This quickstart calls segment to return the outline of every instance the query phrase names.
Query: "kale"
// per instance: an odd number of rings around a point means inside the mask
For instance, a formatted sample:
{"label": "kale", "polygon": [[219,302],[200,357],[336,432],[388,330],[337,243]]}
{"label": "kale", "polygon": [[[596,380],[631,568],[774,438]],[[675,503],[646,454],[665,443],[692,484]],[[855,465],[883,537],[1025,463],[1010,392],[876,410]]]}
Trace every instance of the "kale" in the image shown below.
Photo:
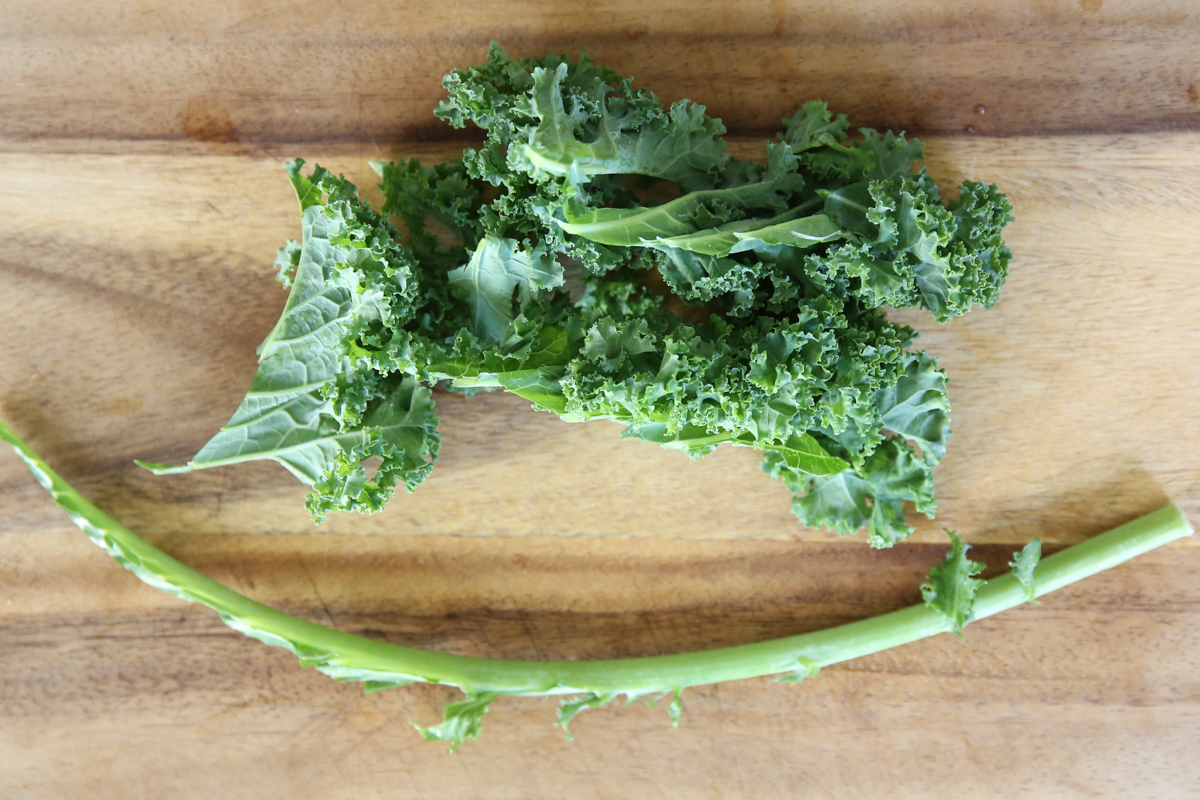
{"label": "kale", "polygon": [[[949,204],[922,167],[923,143],[865,128],[852,138],[846,118],[814,100],[789,117],[759,163],[728,157],[722,123],[688,100],[665,106],[654,94],[583,56],[516,60],[493,44],[485,64],[449,73],[436,115],[457,128],[472,124],[486,133],[483,145],[448,163],[425,167],[416,160],[375,165],[386,201],[380,214],[360,199],[353,184],[318,167],[306,178],[298,160],[287,165],[300,201],[304,238],[281,249],[276,265],[291,294],[280,321],[262,348],[258,372],[234,419],[184,467],[145,465],[162,474],[265,458],[277,460],[314,488],[307,505],[317,521],[331,510],[375,511],[401,483],[410,491],[430,473],[440,445],[431,389],[437,384],[467,392],[500,387],[570,421],[610,419],[626,424],[625,435],[702,456],[724,443],[761,450],[764,470],[794,492],[793,511],[803,523],[845,533],[867,528],[871,544],[886,548],[910,535],[903,504],[934,516],[933,474],[950,434],[946,379],[935,358],[910,348],[916,331],[887,320],[884,308],[922,307],[940,323],[996,301],[1011,257],[1000,236],[1013,213],[997,187],[966,181]],[[656,284],[695,309],[686,320],[669,310]],[[583,294],[572,299],[566,285],[567,267],[582,274]],[[368,478],[363,461],[382,459],[375,477]],[[402,237],[387,216],[404,223]]]}

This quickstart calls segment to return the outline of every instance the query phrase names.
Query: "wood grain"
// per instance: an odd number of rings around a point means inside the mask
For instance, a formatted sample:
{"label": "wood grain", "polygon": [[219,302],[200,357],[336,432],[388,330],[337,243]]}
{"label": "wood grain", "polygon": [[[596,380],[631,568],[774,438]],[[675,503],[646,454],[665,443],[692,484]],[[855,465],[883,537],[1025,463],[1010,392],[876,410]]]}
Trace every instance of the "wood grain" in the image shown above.
{"label": "wood grain", "polygon": [[[757,680],[688,690],[680,729],[669,728],[664,711],[635,706],[588,712],[576,721],[573,743],[552,727],[552,701],[500,700],[486,722],[484,737],[452,755],[418,740],[407,720],[431,723],[452,691],[418,686],[372,696],[296,667],[291,656],[241,638],[208,613],[147,589],[71,529],[43,530],[34,552],[0,566],[11,601],[2,605],[0,779],[12,797],[99,798],[180,796],[254,798],[283,791],[302,797],[764,797],[951,796],[1063,798],[1117,796],[1133,785],[1141,798],[1190,797],[1200,790],[1190,756],[1195,732],[1200,604],[1194,551],[1155,553],[1030,605],[973,625],[965,642],[943,636],[828,669],[818,678],[795,686]],[[230,585],[316,621],[375,636],[463,653],[546,658],[670,652],[815,629],[912,603],[916,581],[941,548],[916,544],[877,554],[852,545],[760,542],[645,542],[635,551],[622,541],[433,537],[288,537],[183,535],[156,538],[157,543]],[[1008,557],[1004,548],[987,547],[983,558],[998,566]]]}
{"label": "wood grain", "polygon": [[493,39],[521,58],[582,49],[672,100],[684,96],[704,103],[734,130],[771,130],[804,100],[820,96],[861,124],[894,125],[924,132],[996,134],[1159,131],[1195,127],[1197,109],[1187,92],[1200,78],[1200,13],[1190,0],[1138,3],[1068,0],[998,4],[984,0],[854,3],[676,0],[651,6],[634,0],[567,6],[530,0],[428,3],[226,2],[170,8],[155,0],[86,4],[68,0],[16,0],[7,4],[3,57],[11,88],[0,94],[0,114],[13,138],[82,137],[131,141],[188,137],[251,142],[374,141],[445,137],[445,128],[430,112],[441,96],[440,77],[452,67],[478,63]]}
{"label": "wood grain", "polygon": [[[1054,550],[1172,501],[1200,521],[1200,298],[1195,237],[1200,211],[1200,14],[1193,2],[721,3],[317,3],[217,2],[189,8],[152,1],[14,0],[0,26],[0,168],[7,182],[0,199],[0,415],[91,498],[173,555],[257,599],[340,629],[458,653],[519,658],[590,658],[677,652],[814,630],[916,602],[919,579],[944,551],[942,525],[960,530],[995,572],[1018,544],[1038,535]],[[161,479],[145,474],[131,459],[186,460],[232,413],[254,370],[254,351],[284,305],[269,264],[279,243],[298,234],[295,203],[278,162],[301,155],[373,186],[367,160],[417,155],[429,164],[452,157],[477,134],[449,131],[431,116],[444,70],[477,62],[492,38],[519,56],[583,49],[662,94],[701,100],[735,132],[734,152],[748,157],[799,102],[819,95],[860,123],[927,133],[929,167],[940,182],[980,178],[999,183],[1015,203],[1012,276],[997,307],[938,327],[922,314],[905,315],[950,374],[955,436],[936,476],[938,519],[920,519],[914,540],[885,553],[800,527],[750,451],[723,450],[699,462],[620,437],[615,424],[566,425],[511,396],[438,397],[444,453],[430,481],[376,517],[335,517],[317,530],[300,507],[304,488],[276,464],[253,464]],[[453,691],[421,686],[370,696],[297,666],[291,656],[233,634],[213,614],[148,589],[83,538],[14,459],[0,456],[0,798],[555,797],[1200,797],[1200,768],[1192,754],[1200,716],[1200,549],[1186,541],[969,629],[966,643],[944,636],[839,666],[798,687],[757,680],[687,691],[681,729],[671,730],[662,709],[606,708],[578,718],[572,743],[551,726],[552,702],[498,701],[481,739],[452,756],[419,740],[407,720],[430,723]]]}

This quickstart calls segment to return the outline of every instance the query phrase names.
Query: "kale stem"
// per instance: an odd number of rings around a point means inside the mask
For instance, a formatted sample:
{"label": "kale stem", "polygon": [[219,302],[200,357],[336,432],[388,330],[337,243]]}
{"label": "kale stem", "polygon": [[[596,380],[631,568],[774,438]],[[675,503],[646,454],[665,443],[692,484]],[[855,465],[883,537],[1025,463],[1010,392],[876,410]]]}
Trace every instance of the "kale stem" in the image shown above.
{"label": "kale stem", "polygon": [[[783,673],[810,674],[812,667],[823,667],[952,630],[949,618],[924,604],[829,629],[763,642],[674,655],[581,662],[534,662],[465,657],[392,644],[336,630],[295,618],[241,595],[180,563],[120,525],[74,490],[2,422],[0,439],[9,443],[52,497],[93,541],[147,584],[218,611],[227,625],[261,641],[290,649],[306,664],[339,679],[365,681],[371,689],[417,681],[452,684],[471,694],[539,695],[580,693],[640,695],[711,683]],[[1034,573],[1035,594],[1041,596],[1194,532],[1179,507],[1171,505],[1042,560]],[[1025,589],[1011,573],[988,582],[977,594],[973,619],[980,619],[1021,604],[1028,598]]]}

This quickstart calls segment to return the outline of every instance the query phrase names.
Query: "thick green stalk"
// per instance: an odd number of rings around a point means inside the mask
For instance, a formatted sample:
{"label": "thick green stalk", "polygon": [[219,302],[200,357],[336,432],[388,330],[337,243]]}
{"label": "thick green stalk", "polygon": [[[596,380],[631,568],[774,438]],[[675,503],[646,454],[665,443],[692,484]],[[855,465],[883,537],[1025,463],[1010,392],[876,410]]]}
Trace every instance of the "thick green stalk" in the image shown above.
{"label": "thick green stalk", "polygon": [[[217,610],[226,623],[247,635],[292,650],[304,663],[341,680],[363,680],[371,690],[417,681],[452,684],[471,694],[539,695],[589,693],[602,697],[623,694],[634,696],[729,680],[784,673],[807,675],[819,668],[952,630],[951,620],[937,610],[921,605],[821,631],[757,643],[675,655],[581,662],[540,662],[474,658],[433,652],[382,642],[297,619],[238,594],[164,554],[95,507],[54,472],[2,422],[0,437],[11,445],[47,491],[96,544],[150,585]],[[1172,505],[1042,560],[1034,573],[1034,590],[1038,597],[1194,532],[1181,510]],[[980,619],[1026,602],[1027,591],[1011,573],[990,581],[978,592],[972,619]]]}

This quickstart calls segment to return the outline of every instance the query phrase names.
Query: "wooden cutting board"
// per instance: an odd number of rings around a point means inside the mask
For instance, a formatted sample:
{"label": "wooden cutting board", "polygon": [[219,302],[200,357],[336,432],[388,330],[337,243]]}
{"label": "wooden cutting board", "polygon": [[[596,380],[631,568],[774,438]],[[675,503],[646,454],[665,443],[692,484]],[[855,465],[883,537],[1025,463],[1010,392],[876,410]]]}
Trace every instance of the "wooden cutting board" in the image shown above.
{"label": "wooden cutting board", "polygon": [[[917,602],[917,584],[946,549],[942,526],[960,530],[994,570],[1029,538],[1069,545],[1172,501],[1200,521],[1200,262],[1194,243],[1200,231],[1200,15],[1192,2],[934,3],[505,3],[385,4],[218,2],[195,8],[141,0],[122,3],[13,0],[3,13],[0,231],[8,245],[0,259],[0,415],[94,501],[168,552],[254,598],[341,629],[457,653],[515,658],[599,658],[685,651],[815,630]],[[438,397],[443,454],[431,480],[375,517],[341,516],[316,529],[302,512],[303,487],[276,464],[254,464],[158,479],[131,460],[184,461],[229,417],[253,375],[256,349],[285,302],[269,264],[279,243],[299,235],[295,203],[279,162],[301,155],[373,187],[368,160],[416,155],[431,164],[478,140],[433,118],[443,72],[481,61],[492,38],[520,57],[582,49],[669,99],[693,97],[726,121],[735,153],[750,158],[799,102],[821,96],[856,124],[904,128],[926,139],[930,171],[945,184],[968,177],[998,182],[1015,204],[1012,274],[999,305],[938,327],[923,313],[904,314],[950,375],[955,437],[937,474],[938,519],[914,518],[914,540],[885,553],[798,526],[786,491],[762,474],[751,451],[721,451],[701,462],[622,438],[615,424],[566,425],[513,396]],[[420,740],[407,721],[432,722],[452,690],[418,686],[371,696],[299,667],[290,656],[229,632],[213,614],[147,588],[85,540],[14,459],[0,454],[0,798],[787,797],[1199,797],[1200,550],[1189,540],[968,629],[966,642],[943,636],[835,667],[796,687],[760,680],[688,690],[680,729],[670,729],[663,709],[606,708],[578,718],[572,743],[553,727],[553,702],[505,699],[494,705],[482,738],[453,755]]]}

